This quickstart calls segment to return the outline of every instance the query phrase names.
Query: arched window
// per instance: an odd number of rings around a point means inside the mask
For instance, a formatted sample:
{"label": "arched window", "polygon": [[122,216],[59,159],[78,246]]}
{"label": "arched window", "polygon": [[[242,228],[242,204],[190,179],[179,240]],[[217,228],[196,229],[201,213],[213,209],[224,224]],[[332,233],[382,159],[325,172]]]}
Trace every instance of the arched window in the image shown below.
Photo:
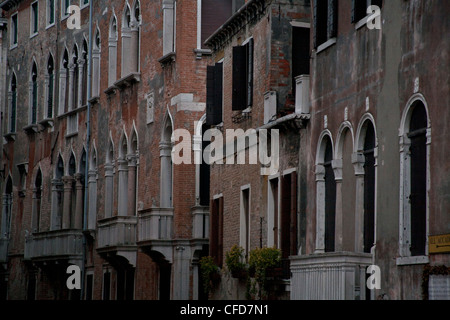
{"label": "arched window", "polygon": [[325,178],[325,252],[331,252],[335,250],[335,230],[336,208],[336,183],[335,178],[334,171],[332,167],[333,153],[332,145],[330,139],[326,136],[324,143],[326,144],[325,151],[324,161],[325,175],[324,180]]}
{"label": "arched window", "polygon": [[128,159],[128,186],[129,184],[128,193],[128,214],[132,216],[136,214],[136,210],[137,178],[138,142],[137,134],[134,126],[130,138],[130,151],[127,157]]}
{"label": "arched window", "polygon": [[163,208],[168,208],[172,207],[172,169],[172,161],[171,157],[172,143],[171,139],[173,130],[171,119],[169,113],[166,117],[163,127],[163,130],[160,145],[161,172],[160,181],[160,206]]}
{"label": "arched window", "polygon": [[87,228],[90,230],[94,230],[96,225],[97,211],[97,152],[94,145],[91,151],[91,155],[89,164],[88,181],[88,217]]}
{"label": "arched window", "polygon": [[17,104],[17,82],[15,73],[12,74],[10,89],[9,96],[10,101],[9,106],[10,104],[9,111],[9,122],[8,120],[9,128],[9,132],[13,134],[16,130],[16,126]]}
{"label": "arched window", "polygon": [[118,172],[118,216],[126,216],[128,209],[128,162],[126,158],[128,150],[128,140],[125,132],[123,132],[119,143]]}
{"label": "arched window", "polygon": [[403,257],[412,257],[406,260],[407,263],[423,263],[427,262],[428,208],[428,195],[429,183],[428,179],[429,165],[429,153],[431,142],[431,129],[425,99],[420,94],[416,94],[411,98],[403,115],[400,131],[400,155],[401,178],[400,185],[401,189],[400,222],[400,257],[397,262],[403,263]]}
{"label": "arched window", "polygon": [[81,81],[81,106],[83,106],[87,105],[88,85],[88,45],[86,40],[84,38],[83,43],[83,48],[81,57],[82,69],[82,76],[80,77]]}
{"label": "arched window", "polygon": [[133,60],[135,60],[131,50],[132,45],[131,32],[131,11],[127,2],[123,11],[122,24],[121,34],[122,44],[122,52],[121,75],[122,78],[126,76],[131,72]]}
{"label": "arched window", "polygon": [[366,129],[363,152],[364,158],[364,209],[363,226],[364,230],[363,251],[367,253],[371,253],[371,249],[374,244],[375,236],[374,231],[375,233],[375,154],[374,154],[376,143],[375,131],[371,121],[366,121]]}
{"label": "arched window", "polygon": [[131,22],[131,53],[133,60],[131,66],[131,72],[139,72],[140,60],[140,33],[141,17],[140,4],[139,0],[135,0]]}
{"label": "arched window", "polygon": [[12,181],[11,176],[8,176],[5,187],[3,197],[2,219],[1,232],[1,233],[0,237],[6,239],[4,238],[8,239],[10,235],[11,218],[12,214],[13,198],[13,185]]}
{"label": "arched window", "polygon": [[93,62],[92,69],[92,97],[98,97],[100,94],[100,67],[101,49],[101,45],[100,30],[97,28],[94,40],[92,55],[92,64]]}
{"label": "arched window", "polygon": [[118,39],[117,24],[117,18],[113,15],[111,19],[109,31],[109,44],[108,42],[109,50],[109,54],[108,59],[109,57],[108,68],[108,87],[113,86],[117,76],[117,43]]}
{"label": "arched window", "polygon": [[53,57],[50,53],[49,58],[47,64],[46,90],[46,97],[47,95],[46,104],[46,112],[45,117],[49,119],[53,117],[54,95],[54,62]]}
{"label": "arched window", "polygon": [[58,159],[56,164],[54,178],[52,181],[52,197],[51,220],[51,230],[57,230],[61,229],[62,224],[63,198],[63,184],[64,168],[64,164],[61,155],[58,155]]}
{"label": "arched window", "polygon": [[34,185],[33,196],[33,204],[32,209],[33,213],[32,220],[32,228],[33,232],[39,232],[40,227],[41,209],[42,187],[42,174],[40,169],[39,169],[36,176]]}
{"label": "arched window", "polygon": [[69,110],[73,110],[79,106],[78,102],[79,96],[79,73],[80,72],[78,60],[79,58],[78,49],[76,45],[74,45],[71,58],[71,63],[69,66],[69,79],[70,87],[69,96],[70,100],[69,105]]}
{"label": "arched window", "polygon": [[37,119],[38,97],[38,93],[37,72],[37,67],[35,62],[33,62],[31,74],[30,79],[30,113],[29,124],[35,124],[37,123]]}
{"label": "arched window", "polygon": [[316,248],[316,252],[330,252],[335,251],[335,230],[336,208],[336,184],[334,172],[332,165],[333,159],[333,146],[331,138],[328,132],[324,132],[319,140],[316,163]]}
{"label": "arched window", "polygon": [[109,144],[106,155],[105,170],[105,218],[111,217],[113,210],[114,188],[114,145],[111,138],[110,139]]}
{"label": "arched window", "polygon": [[68,111],[68,102],[69,94],[68,96],[69,84],[69,55],[67,49],[65,49],[63,55],[61,62],[59,80],[59,108],[58,113],[59,115],[63,114]]}

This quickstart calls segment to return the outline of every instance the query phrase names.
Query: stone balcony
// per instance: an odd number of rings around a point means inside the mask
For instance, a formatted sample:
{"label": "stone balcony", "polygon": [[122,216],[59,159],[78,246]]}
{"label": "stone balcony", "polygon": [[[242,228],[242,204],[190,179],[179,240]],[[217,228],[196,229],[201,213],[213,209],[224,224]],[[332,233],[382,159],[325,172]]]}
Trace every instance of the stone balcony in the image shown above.
{"label": "stone balcony", "polygon": [[97,252],[104,255],[107,259],[116,256],[121,256],[127,259],[129,264],[135,266],[137,249],[136,242],[136,235],[137,217],[133,216],[116,216],[107,218],[98,221],[97,242]]}
{"label": "stone balcony", "polygon": [[371,254],[365,253],[341,252],[331,252],[329,253],[323,253],[291,257],[291,263],[290,267],[292,275],[291,280],[291,300],[365,300],[366,296],[366,268],[373,263]]}
{"label": "stone balcony", "polygon": [[138,227],[138,245],[145,251],[153,251],[163,255],[165,260],[171,262],[172,260],[173,221],[173,208],[153,208],[139,212]]}
{"label": "stone balcony", "polygon": [[8,239],[6,238],[0,238],[0,263],[5,263],[7,262],[8,254]]}
{"label": "stone balcony", "polygon": [[24,259],[39,261],[64,259],[69,260],[79,260],[82,258],[83,248],[83,237],[82,230],[69,229],[65,230],[56,230],[44,232],[34,233],[30,236],[26,237],[25,242]]}

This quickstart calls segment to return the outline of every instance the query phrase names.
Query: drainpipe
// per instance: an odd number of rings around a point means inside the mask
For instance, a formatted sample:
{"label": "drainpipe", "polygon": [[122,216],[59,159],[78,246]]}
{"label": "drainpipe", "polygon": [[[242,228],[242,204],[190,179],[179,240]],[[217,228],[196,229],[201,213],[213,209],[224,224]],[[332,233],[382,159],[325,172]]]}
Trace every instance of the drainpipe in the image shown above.
{"label": "drainpipe", "polygon": [[85,299],[85,280],[86,276],[85,271],[85,267],[87,254],[87,250],[86,246],[87,242],[87,219],[88,197],[88,183],[89,163],[90,155],[89,157],[90,133],[90,118],[91,108],[92,88],[92,59],[93,37],[92,33],[93,15],[93,0],[89,0],[89,37],[88,60],[88,76],[87,78],[88,82],[87,87],[87,119],[86,154],[85,179],[84,184],[85,192],[84,197],[83,220],[83,250],[81,280],[81,300]]}

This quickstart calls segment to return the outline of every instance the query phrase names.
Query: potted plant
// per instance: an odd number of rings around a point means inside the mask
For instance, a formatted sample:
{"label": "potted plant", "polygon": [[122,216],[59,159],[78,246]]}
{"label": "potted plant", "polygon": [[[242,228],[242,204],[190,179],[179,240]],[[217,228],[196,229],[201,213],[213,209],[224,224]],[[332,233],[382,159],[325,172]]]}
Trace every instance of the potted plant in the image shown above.
{"label": "potted plant", "polygon": [[[260,300],[267,293],[268,289],[267,283],[268,271],[272,270],[280,266],[281,256],[281,250],[274,248],[256,248],[250,251],[249,266],[250,269],[254,270],[254,279],[258,287],[258,293]],[[252,292],[256,293],[256,289],[254,285]]]}
{"label": "potted plant", "polygon": [[205,256],[200,259],[200,268],[203,285],[204,290],[206,295],[208,295],[212,288],[216,283],[220,281],[219,267],[215,264],[214,259],[213,257],[209,256]]}
{"label": "potted plant", "polygon": [[244,248],[237,246],[239,245],[235,245],[231,247],[230,251],[226,252],[225,257],[225,263],[227,266],[228,271],[230,271],[232,277],[240,279],[247,279],[247,266],[244,262]]}

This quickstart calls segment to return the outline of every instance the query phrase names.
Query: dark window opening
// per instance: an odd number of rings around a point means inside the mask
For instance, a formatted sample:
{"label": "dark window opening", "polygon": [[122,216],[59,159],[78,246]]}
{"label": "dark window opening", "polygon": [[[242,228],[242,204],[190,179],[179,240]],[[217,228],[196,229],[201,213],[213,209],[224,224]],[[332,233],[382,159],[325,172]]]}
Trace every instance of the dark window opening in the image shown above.
{"label": "dark window opening", "polygon": [[38,31],[38,2],[36,2],[32,4],[32,34],[37,33]]}
{"label": "dark window opening", "polygon": [[13,17],[12,15],[12,45],[14,45],[18,43],[18,20],[17,15],[16,13]]}
{"label": "dark window opening", "polygon": [[11,95],[12,93],[11,100],[11,105],[10,124],[10,132],[15,132],[16,130],[16,123],[17,103],[17,88],[16,77],[14,73],[13,76],[11,83]]}
{"label": "dark window opening", "polygon": [[382,7],[382,0],[352,0],[352,23],[355,23],[366,17],[368,14],[367,12],[369,7],[372,5],[377,6],[381,9]]}
{"label": "dark window opening", "polygon": [[223,83],[223,63],[217,63],[213,66],[207,66],[207,83],[206,110],[206,125],[216,125],[222,123],[222,115]]}
{"label": "dark window opening", "polygon": [[330,39],[336,37],[337,33],[338,7],[337,0],[322,0],[320,1],[316,0],[314,3],[314,47],[316,48]]}
{"label": "dark window opening", "polygon": [[48,84],[47,109],[47,118],[52,118],[53,114],[54,84],[54,64],[52,56],[50,56],[48,61],[48,65],[47,69],[48,73]]}
{"label": "dark window opening", "polygon": [[36,64],[33,64],[32,71],[32,90],[31,97],[32,101],[31,120],[31,124],[36,124],[37,120],[37,106],[38,102],[37,89],[37,69]]}
{"label": "dark window opening", "polygon": [[295,77],[300,75],[304,75],[309,74],[310,64],[310,56],[309,52],[310,44],[310,28],[293,27],[292,30],[292,83],[293,93],[295,97],[295,90],[296,86]]}
{"label": "dark window opening", "polygon": [[103,300],[110,300],[110,291],[111,273],[108,271],[103,274],[103,297],[102,295]]}
{"label": "dark window opening", "polygon": [[162,263],[160,264],[159,265],[159,300],[170,300],[171,275],[171,265],[167,263]]}
{"label": "dark window opening", "polygon": [[335,178],[334,171],[332,167],[332,162],[333,158],[331,141],[327,138],[326,144],[324,164],[325,170],[325,252],[333,252],[335,249],[335,230],[336,208],[336,183]]}
{"label": "dark window opening", "polygon": [[[206,161],[201,161],[200,166],[200,195],[199,204],[202,206],[208,206],[209,204],[210,192],[210,165],[205,162]],[[201,154],[202,156],[205,149],[210,143],[209,141],[203,141],[202,139],[202,152]],[[207,129],[207,125],[203,125],[202,128],[202,137],[203,135]]]}
{"label": "dark window opening", "polygon": [[233,55],[232,78],[232,110],[244,110],[247,108],[252,106],[253,92],[253,51],[254,43],[252,37],[245,45],[233,47]]}
{"label": "dark window opening", "polygon": [[372,124],[369,120],[367,126],[364,147],[364,154],[365,158],[364,167],[364,252],[369,253],[374,243],[374,228],[375,206],[375,159],[374,155],[375,143],[375,132]]}
{"label": "dark window opening", "polygon": [[410,129],[408,136],[411,141],[410,150],[410,173],[411,177],[410,182],[411,193],[409,198],[410,202],[411,216],[411,240],[410,251],[412,256],[425,255],[426,241],[426,176],[427,161],[426,152],[427,154],[426,145],[427,139],[426,135],[427,123],[427,116],[425,108],[420,102],[413,109],[410,122]]}
{"label": "dark window opening", "polygon": [[281,246],[283,274],[283,278],[287,279],[290,278],[289,261],[289,256],[297,254],[297,176],[296,171],[281,178]]}
{"label": "dark window opening", "polygon": [[223,196],[217,199],[211,200],[210,213],[211,211],[210,224],[210,255],[214,258],[215,264],[222,268],[223,260]]}
{"label": "dark window opening", "polygon": [[89,301],[93,300],[93,274],[88,274],[86,277],[86,289],[85,298],[88,302]]}

